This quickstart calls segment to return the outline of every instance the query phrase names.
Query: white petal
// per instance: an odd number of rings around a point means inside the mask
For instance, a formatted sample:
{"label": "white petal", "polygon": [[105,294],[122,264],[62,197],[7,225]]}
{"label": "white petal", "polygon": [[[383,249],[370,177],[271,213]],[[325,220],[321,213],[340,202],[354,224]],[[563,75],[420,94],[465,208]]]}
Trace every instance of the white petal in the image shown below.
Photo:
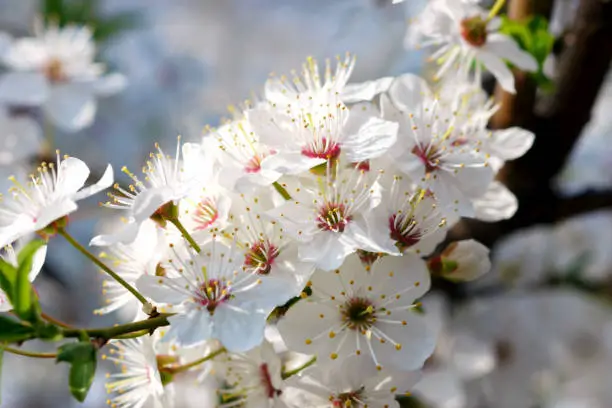
{"label": "white petal", "polygon": [[69,132],[75,132],[91,125],[94,119],[97,108],[93,90],[91,84],[73,84],[59,85],[52,87],[47,103],[45,105],[45,110],[54,124],[63,130]]}
{"label": "white petal", "polygon": [[93,238],[92,239],[89,244],[91,246],[107,246],[115,244],[120,242],[126,244],[132,243],[136,239],[139,229],[140,223],[131,221],[118,231],[112,234],[104,235],[99,235]]}
{"label": "white petal", "polygon": [[322,158],[311,158],[301,154],[302,153],[280,153],[265,157],[261,163],[262,170],[264,170],[283,174],[294,175],[302,173],[318,165],[325,163],[327,161]]}
{"label": "white petal", "polygon": [[187,294],[182,293],[170,286],[178,286],[183,285],[183,281],[177,278],[176,280],[160,276],[156,276],[142,275],[136,282],[137,289],[145,296],[150,297],[155,303],[174,304],[179,304],[188,298]]}
{"label": "white petal", "polygon": [[389,90],[389,95],[396,107],[408,113],[417,112],[425,96],[430,96],[431,93],[427,84],[421,77],[413,74],[405,74],[396,78]]}
{"label": "white petal", "polygon": [[[307,339],[311,339],[316,335],[331,329],[339,318],[336,312],[327,305],[313,302],[309,300],[301,300],[291,307],[287,313],[278,324],[279,331],[284,341],[289,349],[308,354],[313,354],[319,351],[319,345],[312,342],[307,342]],[[328,339],[324,339],[325,344],[329,342]],[[323,318],[319,317],[323,314]]]}
{"label": "white petal", "polygon": [[185,314],[179,314],[169,317],[170,329],[163,338],[169,340],[176,339],[178,344],[189,347],[201,344],[212,337],[212,324],[210,314],[206,311],[203,312],[195,309]]}
{"label": "white petal", "polygon": [[74,201],[68,198],[65,198],[54,202],[41,209],[37,216],[35,227],[35,230],[39,230],[47,226],[58,219],[63,217],[77,210],[78,206]]}
{"label": "white petal", "polygon": [[109,187],[113,184],[114,179],[112,165],[108,164],[103,175],[96,183],[81,190],[76,193],[74,197],[75,200],[80,200],[93,195]]}
{"label": "white petal", "polygon": [[483,50],[478,50],[477,57],[493,75],[502,87],[505,90],[510,93],[516,93],[514,76],[510,69],[508,68],[503,60],[495,54],[487,52]]}
{"label": "white petal", "polygon": [[73,198],[81,187],[82,188],[89,176],[90,171],[87,165],[82,161],[74,157],[69,157],[61,161],[58,172],[58,180],[56,186],[56,191],[59,196]]}
{"label": "white petal", "polygon": [[44,264],[47,252],[47,245],[42,245],[37,251],[34,255],[32,259],[32,266],[28,276],[31,283],[35,279],[41,270]]}
{"label": "white petal", "polygon": [[344,131],[348,135],[343,142],[348,160],[354,163],[361,162],[370,159],[379,157],[388,151],[390,147],[394,145],[397,139],[397,134],[399,125],[395,122],[387,121],[355,108],[350,111],[349,119]]}
{"label": "white petal", "polygon": [[411,310],[405,311],[394,311],[392,315],[394,320],[405,321],[406,325],[394,323],[377,322],[375,326],[397,343],[401,343],[401,347],[398,351],[394,345],[389,342],[382,343],[376,339],[372,339],[372,345],[376,357],[380,359],[380,364],[392,366],[399,370],[410,371],[420,369],[433,352],[436,344],[436,335],[428,325],[426,319],[422,316]]}
{"label": "white petal", "polygon": [[46,79],[42,74],[30,72],[11,72],[5,74],[0,77],[0,103],[9,105],[28,106],[37,106],[43,104],[49,96],[49,87]]}
{"label": "white petal", "polygon": [[342,91],[341,96],[341,100],[345,103],[352,103],[371,100],[379,94],[388,90],[394,79],[393,77],[383,77],[378,79],[359,83],[351,83],[346,85]]}
{"label": "white petal", "polygon": [[511,127],[511,128],[495,131],[494,130],[488,143],[492,155],[496,156],[504,160],[513,160],[522,156],[530,149],[533,144],[535,137],[534,133],[518,127]]}
{"label": "white petal", "polygon": [[516,212],[518,208],[518,201],[514,194],[501,183],[497,181],[493,181],[484,195],[478,198],[474,199],[473,203],[474,207],[474,218],[488,222],[495,222],[511,218]]}
{"label": "white petal", "polygon": [[507,60],[517,67],[525,71],[534,72],[538,70],[538,64],[534,57],[527,52],[522,50],[518,45],[511,37],[498,33],[488,35],[485,49]]}
{"label": "white petal", "polygon": [[133,202],[132,209],[135,219],[141,222],[147,219],[162,206],[175,198],[173,192],[170,188],[155,188],[146,190],[140,193]]}
{"label": "white petal", "polygon": [[319,268],[328,271],[336,269],[340,267],[347,256],[356,250],[356,248],[346,244],[340,240],[339,233],[327,232],[320,234],[312,240],[299,246],[299,257],[301,261],[314,263]]}
{"label": "white petal", "polygon": [[255,311],[249,311],[229,306],[221,305],[215,311],[213,316],[214,328],[214,336],[220,340],[224,347],[233,352],[245,352],[259,345],[263,340],[267,315],[263,313]]}

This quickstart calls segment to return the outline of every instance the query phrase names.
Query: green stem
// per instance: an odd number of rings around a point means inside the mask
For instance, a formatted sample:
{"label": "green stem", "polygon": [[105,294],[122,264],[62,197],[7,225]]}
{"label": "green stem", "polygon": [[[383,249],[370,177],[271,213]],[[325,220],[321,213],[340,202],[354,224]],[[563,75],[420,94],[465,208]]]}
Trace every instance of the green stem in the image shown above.
{"label": "green stem", "polygon": [[108,274],[127,290],[131,293],[143,304],[147,304],[148,302],[146,298],[142,295],[131,285],[112,270],[102,262],[94,255],[90,252],[77,241],[63,228],[58,228],[57,232],[62,236],[74,247],[86,257]]}
{"label": "green stem", "polygon": [[292,198],[291,196],[284,187],[277,182],[274,182],[273,185],[277,192],[286,200],[291,200]]}
{"label": "green stem", "polygon": [[292,370],[287,372],[283,372],[281,375],[282,379],[286,379],[292,376],[297,374],[307,368],[314,364],[316,361],[316,357],[312,357],[312,358],[300,366]]}
{"label": "green stem", "polygon": [[145,329],[131,333],[120,335],[114,337],[112,338],[122,340],[125,339],[131,339],[140,337],[146,335],[150,334],[150,329]]}
{"label": "green stem", "polygon": [[121,336],[132,334],[146,330],[150,331],[159,327],[168,326],[169,324],[167,318],[172,315],[168,314],[163,314],[156,317],[121,325],[117,325],[112,327],[92,329],[64,329],[63,332],[64,337],[68,337],[79,338],[83,332],[88,336],[94,338],[100,338],[108,340]]}
{"label": "green stem", "polygon": [[201,253],[201,248],[199,246],[193,238],[185,228],[179,220],[178,218],[168,218],[168,222],[169,220],[181,233],[185,240],[187,240],[192,247],[197,253]]}
{"label": "green stem", "polygon": [[488,20],[490,20],[496,16],[501,10],[505,4],[505,1],[507,0],[497,0],[493,7],[491,9],[488,18]]}
{"label": "green stem", "polygon": [[170,367],[166,368],[161,369],[167,369],[170,373],[174,374],[187,371],[192,368],[212,359],[221,354],[227,351],[225,348],[220,348],[222,349],[217,350],[202,358],[186,364],[174,368]]}
{"label": "green stem", "polygon": [[43,353],[33,352],[12,348],[7,346],[3,346],[2,349],[7,352],[18,355],[35,358],[47,359],[56,358],[58,354],[54,353]]}

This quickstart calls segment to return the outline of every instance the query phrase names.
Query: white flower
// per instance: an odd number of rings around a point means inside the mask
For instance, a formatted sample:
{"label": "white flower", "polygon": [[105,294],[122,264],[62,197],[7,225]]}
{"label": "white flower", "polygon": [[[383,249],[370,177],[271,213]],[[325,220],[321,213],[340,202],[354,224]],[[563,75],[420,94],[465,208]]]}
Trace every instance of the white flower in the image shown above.
{"label": "white flower", "polygon": [[505,60],[526,71],[536,71],[538,67],[536,60],[528,53],[520,49],[514,40],[509,36],[499,33],[500,20],[496,18],[490,18],[485,10],[476,5],[461,0],[436,0],[429,2],[416,24],[412,26],[413,31],[409,33],[406,41],[408,45],[415,42],[425,45],[434,45],[439,47],[433,54],[431,58],[439,62],[441,66],[437,73],[437,77],[441,77],[447,74],[451,68],[457,67],[459,79],[467,79],[471,71],[475,69],[475,83],[480,83],[481,75],[480,63],[497,78],[500,84],[506,91],[514,93],[514,77],[510,69],[506,65]]}
{"label": "white flower", "polygon": [[431,272],[442,276],[447,279],[454,281],[470,281],[476,279],[490,271],[491,267],[491,262],[489,258],[489,249],[482,244],[474,240],[470,239],[451,243],[439,256],[434,257],[428,261]]}
{"label": "white flower", "polygon": [[0,107],[0,165],[7,166],[30,158],[39,154],[42,140],[41,135],[41,130],[34,120],[25,116],[11,116],[4,107]]}
{"label": "white flower", "polygon": [[276,171],[262,168],[262,162],[268,157],[274,155],[276,151],[268,147],[260,142],[259,137],[252,129],[248,121],[244,119],[240,119],[223,125],[211,135],[218,140],[219,146],[223,153],[222,158],[225,169],[224,173],[228,171],[235,171],[235,184],[238,191],[259,186],[267,186],[280,179],[281,173]]}
{"label": "white flower", "polygon": [[132,182],[127,190],[115,184],[115,194],[109,194],[110,200],[103,204],[107,207],[122,210],[128,213],[127,222],[123,229],[115,234],[98,236],[93,238],[90,245],[106,246],[118,242],[129,244],[136,238],[140,224],[162,209],[165,204],[172,203],[176,204],[179,200],[187,196],[196,187],[210,178],[212,174],[212,165],[203,154],[201,146],[196,144],[186,143],[181,147],[180,136],[177,142],[176,154],[174,158],[166,155],[157,143],[156,146],[157,152],[150,155],[150,159],[142,169],[145,176],[143,181],[125,167],[121,170],[130,177]]}
{"label": "white flower", "polygon": [[[377,205],[380,199],[380,192],[378,186],[370,181],[369,173],[357,168],[339,170],[328,165],[326,177],[318,177],[315,187],[299,187],[289,192],[293,198],[280,206],[271,210],[267,214],[280,223],[285,232],[298,241],[298,252],[300,260],[313,263],[318,267],[325,270],[332,270],[338,268],[347,256],[359,249],[374,252],[399,253],[389,237],[374,237],[370,234],[364,217]],[[382,238],[378,242],[373,239]]]}
{"label": "white flower", "polygon": [[323,365],[310,368],[299,377],[293,377],[288,380],[289,394],[295,396],[292,407],[331,408],[344,407],[399,408],[400,404],[396,400],[396,395],[408,394],[418,377],[418,373],[408,373],[378,368],[370,361],[351,356],[340,363],[329,366]]}
{"label": "white flower", "polygon": [[298,244],[289,236],[285,235],[283,230],[276,221],[271,221],[262,215],[266,206],[261,202],[265,201],[265,197],[256,197],[243,198],[243,208],[236,206],[236,210],[230,215],[231,222],[234,227],[231,232],[225,233],[241,247],[245,253],[243,269],[248,272],[283,281],[285,288],[295,296],[299,295],[315,268],[314,264],[301,261],[298,256]]}
{"label": "white flower", "polygon": [[[38,275],[42,268],[45,260],[47,250],[47,246],[45,245],[37,250],[32,259],[32,266],[28,276],[30,282],[33,282]],[[4,252],[0,254],[0,258],[6,262],[7,262],[15,267],[18,267],[17,253],[19,249],[16,252],[12,245],[7,245],[4,250]],[[10,303],[8,298],[4,292],[0,289],[0,312],[6,312],[12,310],[12,306]]]}
{"label": "white flower", "polygon": [[[152,221],[142,223],[136,239],[130,244],[117,243],[108,247],[104,253],[100,254],[100,257],[107,260],[110,267],[129,284],[134,285],[138,278],[143,275],[154,275],[161,272],[159,263],[164,253],[161,247],[163,241],[160,235],[158,226]],[[121,285],[113,279],[108,279],[103,282],[103,293],[106,305],[96,310],[95,314],[107,314],[126,306],[132,306],[133,312],[137,312],[139,303],[135,297]]]}
{"label": "white flower", "polygon": [[[429,95],[417,95],[406,91],[413,88],[403,86],[402,81],[395,81],[389,92],[393,103],[384,94],[381,98],[382,109],[386,118],[397,118],[400,122],[399,140],[403,140],[394,154],[395,166],[425,188],[434,193],[442,208],[453,207],[458,216],[473,216],[474,212],[472,200],[484,195],[493,179],[494,173],[480,147],[480,143],[470,134],[464,133],[461,120],[452,109]],[[411,111],[402,111],[397,108],[407,108]]]}
{"label": "white flower", "polygon": [[259,136],[259,140],[277,153],[261,161],[262,169],[278,172],[284,174],[299,174],[328,161],[335,161],[343,154],[349,163],[358,163],[383,155],[396,141],[398,125],[394,122],[383,120],[373,111],[356,108],[348,109],[340,100],[338,95],[332,94],[323,102],[302,103],[301,99],[292,102],[285,107],[277,107],[274,103],[269,107],[260,107],[246,111],[246,117],[255,133]]}
{"label": "white flower", "polygon": [[222,406],[239,406],[247,408],[276,408],[287,407],[281,399],[283,392],[283,381],[281,377],[282,362],[270,343],[264,341],[260,346],[253,349],[244,354],[231,353],[226,356],[226,360],[220,364],[221,370],[220,374],[229,385],[218,390],[219,396],[223,402]]}
{"label": "white flower", "polygon": [[292,296],[283,287],[282,282],[268,279],[242,270],[244,254],[215,240],[202,247],[200,255],[185,247],[183,251],[174,250],[174,257],[167,261],[170,276],[141,276],[137,282],[138,289],[156,302],[182,308],[179,313],[168,318],[171,326],[165,338],[174,339],[181,345],[192,346],[200,344],[209,339],[217,339],[230,351],[242,352],[259,345],[263,339],[266,318],[273,308],[286,302]]}
{"label": "white flower", "polygon": [[107,377],[109,380],[106,386],[108,394],[113,392],[117,394],[108,400],[110,406],[120,408],[140,408],[144,407],[159,408],[172,408],[171,400],[165,392],[158,366],[154,338],[150,336],[144,336],[139,338],[115,341],[110,344],[109,354],[105,354],[102,358],[114,362],[120,371]]}
{"label": "white flower", "polygon": [[373,234],[383,234],[391,238],[401,251],[410,251],[422,256],[430,254],[446,235],[446,218],[442,215],[434,198],[427,195],[426,191],[417,189],[410,183],[400,176],[394,176],[388,194],[385,194],[385,198],[374,211],[374,215],[366,220]]}
{"label": "white flower", "polygon": [[293,78],[288,78],[284,76],[279,77],[273,76],[265,83],[265,96],[268,101],[282,108],[297,102],[312,103],[320,103],[326,101],[331,96],[341,93],[349,79],[355,64],[355,58],[347,54],[343,62],[338,56],[335,71],[332,73],[330,61],[326,59],[326,64],[323,77],[320,73],[317,61],[311,57],[308,58],[306,63],[302,65],[301,76],[293,72]]}
{"label": "white flower", "polygon": [[100,64],[94,62],[95,48],[91,32],[87,27],[69,26],[62,28],[52,26],[43,31],[39,26],[35,37],[16,39],[0,56],[1,60],[10,70],[0,78],[0,101],[9,105],[43,106],[45,112],[56,125],[66,131],[77,131],[90,125],[93,121],[96,110],[96,96],[103,96],[116,92],[123,87],[123,79],[118,76],[103,77],[104,67]]}
{"label": "white flower", "polygon": [[66,156],[62,159],[57,151],[57,163],[42,163],[38,170],[38,175],[30,175],[30,181],[22,183],[15,178],[11,177],[13,185],[9,190],[10,198],[3,200],[0,204],[0,247],[5,246],[26,235],[43,229],[55,221],[77,210],[77,201],[90,196],[110,186],[113,181],[112,167],[108,165],[103,175],[98,182],[88,187],[82,188],[90,174],[90,170],[85,163],[76,158]]}
{"label": "white flower", "polygon": [[414,370],[420,368],[433,351],[436,339],[426,326],[425,321],[414,310],[414,301],[428,291],[430,282],[429,274],[423,261],[416,256],[408,253],[402,256],[404,270],[388,267],[388,259],[398,257],[383,257],[365,269],[356,255],[349,257],[340,270],[332,272],[315,272],[311,279],[312,296],[293,305],[278,325],[281,335],[290,349],[309,354],[317,354],[321,364],[351,355],[357,355],[375,362],[378,367],[390,365],[401,370]]}

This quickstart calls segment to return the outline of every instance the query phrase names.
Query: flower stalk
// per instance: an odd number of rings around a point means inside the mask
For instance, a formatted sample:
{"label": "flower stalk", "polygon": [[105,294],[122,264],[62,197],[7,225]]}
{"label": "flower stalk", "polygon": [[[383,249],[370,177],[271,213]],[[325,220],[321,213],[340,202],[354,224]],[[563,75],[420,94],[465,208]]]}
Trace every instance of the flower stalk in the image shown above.
{"label": "flower stalk", "polygon": [[58,228],[57,233],[63,237],[74,247],[97,266],[99,267],[132,294],[143,304],[147,304],[147,299],[142,295],[131,285],[117,274],[77,241],[63,228]]}

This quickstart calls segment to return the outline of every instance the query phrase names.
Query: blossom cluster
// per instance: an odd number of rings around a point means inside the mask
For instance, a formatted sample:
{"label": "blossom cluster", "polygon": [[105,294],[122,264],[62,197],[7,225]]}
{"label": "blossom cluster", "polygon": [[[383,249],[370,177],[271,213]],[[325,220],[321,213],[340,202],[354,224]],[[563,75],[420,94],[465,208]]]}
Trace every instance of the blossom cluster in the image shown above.
{"label": "blossom cluster", "polygon": [[[371,406],[393,406],[395,395],[410,391],[418,371],[435,348],[436,336],[420,314],[418,300],[429,290],[431,273],[459,280],[472,279],[488,270],[487,250],[475,241],[462,241],[435,253],[447,230],[463,216],[493,221],[510,217],[516,209],[516,198],[493,178],[505,161],[521,156],[530,146],[534,136],[523,129],[488,130],[485,123],[494,109],[476,88],[430,90],[424,80],[410,74],[393,79],[388,90],[365,102],[370,84],[351,86],[350,98],[343,97],[355,60],[350,56],[322,69],[310,58],[295,78],[274,77],[267,81],[262,99],[235,110],[233,119],[204,135],[200,143],[178,143],[175,155],[168,155],[160,148],[152,154],[141,177],[124,168],[131,185],[117,186],[105,205],[123,212],[125,223],[114,233],[95,237],[91,244],[104,246],[118,273],[135,285],[159,312],[171,313],[170,327],[157,342],[139,343],[139,353],[166,354],[155,347],[175,346],[174,350],[221,347],[227,353],[211,362],[221,398],[254,406],[345,406],[362,403]],[[289,378],[269,345],[316,358],[316,366]],[[112,311],[136,300],[113,280],[106,282],[107,305],[98,312]],[[163,393],[144,392],[140,386],[130,403],[153,397],[162,400]],[[156,359],[144,364],[157,373],[160,389],[165,368]],[[266,326],[275,328],[280,336],[265,339]],[[174,351],[174,364],[185,361],[181,351]],[[115,402],[124,401],[128,394],[123,392]],[[140,377],[134,372],[134,385]]]}
{"label": "blossom cluster", "polygon": [[[444,60],[438,74],[447,78],[432,87],[423,78],[410,74],[358,84],[348,83],[357,59],[350,55],[322,66],[311,58],[293,75],[270,77],[260,98],[232,109],[232,118],[190,143],[179,138],[173,155],[157,144],[139,174],[126,168],[103,205],[121,214],[122,222],[117,230],[94,237],[89,244],[103,249],[103,259],[121,279],[104,281],[105,305],[96,312],[102,314],[138,305],[130,286],[145,300],[143,308],[133,315],[134,321],[166,314],[170,326],[144,338],[113,341],[105,358],[117,363],[122,370],[109,380],[110,404],[117,407],[170,407],[175,397],[174,377],[193,373],[196,381],[211,388],[220,407],[300,407],[397,406],[396,397],[410,393],[422,366],[435,350],[437,334],[425,320],[418,300],[430,289],[431,275],[452,280],[472,280],[489,270],[488,249],[472,240],[443,245],[447,231],[464,216],[494,222],[513,216],[518,200],[495,177],[506,161],[521,157],[532,145],[534,134],[519,128],[489,130],[486,123],[497,108],[480,87],[480,65],[472,72],[474,58],[482,63],[511,91],[512,76],[502,58],[524,69],[534,69],[532,60],[508,37],[493,33],[495,22],[469,1],[439,0],[430,2],[417,29],[441,47],[435,55]],[[0,80],[0,101],[41,106],[58,125],[72,131],[90,122],[95,106],[93,96],[103,92],[100,67],[93,62],[89,34],[83,29],[48,30],[41,40],[19,40],[8,47],[3,61],[13,70]],[[0,206],[0,242],[5,246],[34,232],[47,238],[62,233],[78,201],[111,186],[115,182],[110,165],[99,181],[84,188],[90,170],[81,160],[58,154],[55,163],[43,163],[27,182],[14,179],[9,198]],[[55,99],[75,96],[68,104]]]}

